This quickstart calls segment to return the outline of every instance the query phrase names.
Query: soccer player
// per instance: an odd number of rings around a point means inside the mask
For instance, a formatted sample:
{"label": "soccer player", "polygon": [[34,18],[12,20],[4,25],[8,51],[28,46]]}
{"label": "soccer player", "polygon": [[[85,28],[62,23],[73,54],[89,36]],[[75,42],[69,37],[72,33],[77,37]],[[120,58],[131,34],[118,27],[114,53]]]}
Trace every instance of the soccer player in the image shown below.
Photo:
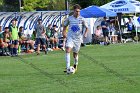
{"label": "soccer player", "polygon": [[[66,38],[66,53],[65,57],[66,61],[66,68],[67,70],[63,72],[68,72],[70,65],[70,53],[72,49],[73,51],[74,62],[74,66],[75,70],[77,70],[78,60],[78,53],[80,49],[81,43],[84,35],[85,38],[87,36],[88,26],[85,21],[83,17],[80,16],[80,9],[81,9],[80,5],[77,4],[73,6],[74,14],[71,16],[70,16],[65,20],[63,30],[63,37]],[[66,28],[69,24],[69,29],[66,35]],[[82,33],[83,31],[84,26],[87,29],[83,32],[85,33]]]}
{"label": "soccer player", "polygon": [[16,21],[18,20],[14,19],[13,18],[12,23],[9,27],[10,34],[11,46],[11,56],[17,56],[18,54],[17,55],[18,43],[19,38],[18,33],[18,27],[16,25]]}
{"label": "soccer player", "polygon": [[46,32],[44,25],[42,23],[42,19],[38,19],[38,23],[35,28],[36,36],[37,50],[37,55],[41,54],[40,53],[40,48],[41,44],[44,49],[46,55],[47,54],[46,45],[46,36],[45,38],[46,34],[45,36]]}

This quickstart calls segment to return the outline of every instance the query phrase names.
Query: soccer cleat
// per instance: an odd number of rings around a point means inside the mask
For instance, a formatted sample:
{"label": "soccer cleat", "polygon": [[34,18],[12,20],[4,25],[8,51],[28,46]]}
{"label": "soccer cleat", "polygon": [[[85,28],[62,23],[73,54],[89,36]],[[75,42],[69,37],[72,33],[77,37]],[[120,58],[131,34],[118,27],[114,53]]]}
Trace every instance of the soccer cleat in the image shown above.
{"label": "soccer cleat", "polygon": [[77,71],[77,65],[72,66],[76,69],[74,70]]}

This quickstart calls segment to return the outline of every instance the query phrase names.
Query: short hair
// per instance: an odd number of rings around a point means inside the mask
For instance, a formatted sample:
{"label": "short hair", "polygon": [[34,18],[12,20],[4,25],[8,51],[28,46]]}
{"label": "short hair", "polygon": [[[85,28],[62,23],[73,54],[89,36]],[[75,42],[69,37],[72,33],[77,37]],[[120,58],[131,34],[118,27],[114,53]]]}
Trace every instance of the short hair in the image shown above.
{"label": "short hair", "polygon": [[42,21],[41,17],[40,19],[39,17],[38,21]]}
{"label": "short hair", "polygon": [[9,29],[9,27],[5,27],[4,29]]}
{"label": "short hair", "polygon": [[13,18],[12,21],[17,21],[17,19],[15,18]]}
{"label": "short hair", "polygon": [[20,26],[20,29],[24,27],[22,26]]}
{"label": "short hair", "polygon": [[53,25],[53,27],[58,27],[55,25]]}
{"label": "short hair", "polygon": [[73,7],[74,11],[76,9],[81,9],[81,6],[79,4],[75,4]]}
{"label": "short hair", "polygon": [[104,19],[107,19],[107,17],[104,17]]}

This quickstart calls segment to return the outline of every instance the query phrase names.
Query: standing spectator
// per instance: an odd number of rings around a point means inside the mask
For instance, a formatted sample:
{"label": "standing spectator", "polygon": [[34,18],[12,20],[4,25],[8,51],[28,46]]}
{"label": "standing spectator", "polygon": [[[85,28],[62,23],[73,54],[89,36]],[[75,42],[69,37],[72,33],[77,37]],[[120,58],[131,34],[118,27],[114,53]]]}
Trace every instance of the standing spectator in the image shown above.
{"label": "standing spectator", "polygon": [[111,22],[110,25],[110,33],[113,45],[115,43],[117,43],[117,35],[118,37],[115,27],[114,22]]}
{"label": "standing spectator", "polygon": [[[78,53],[80,49],[81,44],[83,36],[82,31],[83,26],[86,27],[86,30],[84,34],[84,37],[86,37],[88,29],[88,27],[83,17],[80,16],[80,11],[81,7],[77,4],[73,6],[74,14],[71,16],[70,16],[65,20],[63,30],[63,38],[66,38],[66,57],[65,55],[66,63],[66,68],[67,70],[63,72],[67,72],[69,71],[70,63],[70,54],[71,50],[73,50],[74,64],[75,71],[76,69],[77,71],[78,59]],[[66,35],[66,28],[69,24],[69,29]]]}
{"label": "standing spectator", "polygon": [[36,37],[37,49],[37,55],[41,54],[40,53],[40,48],[42,44],[42,48],[44,49],[46,55],[47,52],[46,47],[46,39],[45,35],[46,31],[44,25],[42,24],[42,20],[40,19],[38,19],[38,23],[35,28],[36,33]]}
{"label": "standing spectator", "polygon": [[18,54],[17,55],[18,43],[19,38],[18,35],[18,27],[16,25],[16,21],[18,20],[14,19],[13,18],[12,23],[9,28],[10,33],[11,47],[11,56],[17,56]]}
{"label": "standing spectator", "polygon": [[107,44],[109,40],[108,39],[109,31],[108,27],[109,29],[109,22],[108,22],[106,17],[104,17],[104,19],[101,23],[103,35],[105,39],[105,41]]}

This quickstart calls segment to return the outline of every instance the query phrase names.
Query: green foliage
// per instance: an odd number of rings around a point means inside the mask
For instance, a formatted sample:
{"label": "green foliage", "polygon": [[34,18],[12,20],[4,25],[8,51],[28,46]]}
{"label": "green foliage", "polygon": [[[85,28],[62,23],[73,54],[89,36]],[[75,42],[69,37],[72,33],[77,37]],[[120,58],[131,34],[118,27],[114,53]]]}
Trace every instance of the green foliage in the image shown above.
{"label": "green foliage", "polygon": [[4,4],[3,0],[0,0],[0,11],[4,10],[3,9],[3,4]]}
{"label": "green foliage", "polygon": [[[82,8],[89,7],[87,6],[95,5],[99,6],[103,5],[112,1],[113,0],[21,0],[21,4],[23,8],[22,11],[36,11],[36,10],[40,11],[53,10],[57,11],[58,10],[65,10],[65,1],[68,1],[69,3],[69,8],[72,9],[72,6],[75,4],[80,4]],[[0,0],[0,10],[3,11],[1,10],[8,11],[17,11],[21,10],[19,8],[19,0]],[[139,1],[140,1],[140,0],[137,0]]]}

